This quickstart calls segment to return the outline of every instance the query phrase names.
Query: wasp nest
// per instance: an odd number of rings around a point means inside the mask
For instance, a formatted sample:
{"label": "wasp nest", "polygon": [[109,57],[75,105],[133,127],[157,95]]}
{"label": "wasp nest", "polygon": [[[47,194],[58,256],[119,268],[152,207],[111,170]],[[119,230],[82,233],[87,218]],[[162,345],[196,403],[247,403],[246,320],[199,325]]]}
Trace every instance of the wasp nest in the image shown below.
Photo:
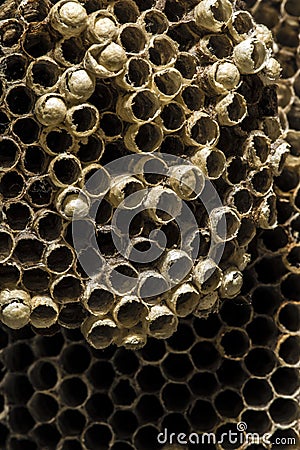
{"label": "wasp nest", "polygon": [[[250,259],[247,249],[258,228],[267,229],[276,227],[276,199],[272,180],[280,175],[288,150],[277,119],[276,80],[280,74],[280,67],[272,53],[273,38],[266,28],[257,24],[248,12],[240,10],[235,1],[202,0],[198,2],[160,3],[123,0],[108,3],[61,0],[53,4],[23,0],[18,7],[15,18],[8,14],[0,23],[1,47],[2,136],[0,144],[0,190],[3,201],[1,236],[0,297],[2,323],[19,329],[29,322],[37,333],[50,333],[59,326],[81,329],[88,342],[99,350],[113,343],[135,349],[146,344],[147,336],[165,338],[175,333],[179,318],[193,313],[201,318],[218,307],[220,299],[230,299],[239,294],[243,283],[242,273]],[[117,174],[108,168],[123,158],[131,163]],[[183,218],[187,210],[197,227],[190,230]],[[127,231],[122,228],[123,220],[132,220]],[[212,207],[211,194],[221,201]],[[153,259],[145,257],[150,247]],[[94,212],[99,196],[102,202]]]}

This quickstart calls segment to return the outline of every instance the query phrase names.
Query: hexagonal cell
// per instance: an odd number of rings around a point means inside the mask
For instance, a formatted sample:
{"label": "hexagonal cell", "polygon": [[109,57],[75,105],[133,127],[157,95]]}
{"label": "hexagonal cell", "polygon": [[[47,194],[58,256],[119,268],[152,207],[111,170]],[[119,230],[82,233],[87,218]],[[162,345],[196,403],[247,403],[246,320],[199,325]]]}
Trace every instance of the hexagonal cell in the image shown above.
{"label": "hexagonal cell", "polygon": [[232,390],[227,389],[217,394],[217,395],[214,401],[215,407],[217,411],[221,416],[229,418],[237,418],[244,407],[243,401],[241,396],[236,392]]}
{"label": "hexagonal cell", "polygon": [[114,358],[114,366],[116,370],[122,374],[126,374],[128,375],[132,373],[135,373],[139,366],[139,362],[137,357],[133,351],[128,350],[121,348],[116,351]]}
{"label": "hexagonal cell", "polygon": [[28,404],[28,408],[30,412],[37,422],[45,422],[49,421],[55,417],[58,411],[58,405],[57,401],[53,395],[43,393],[35,392]]}
{"label": "hexagonal cell", "polygon": [[31,397],[34,391],[31,384],[28,379],[27,375],[23,374],[18,374],[8,372],[4,380],[3,387],[3,392],[4,392],[9,404],[25,405],[26,403]]}
{"label": "hexagonal cell", "polygon": [[135,409],[138,418],[140,422],[152,423],[157,421],[164,414],[164,410],[160,401],[155,395],[149,394],[143,394],[137,402]]}
{"label": "hexagonal cell", "polygon": [[87,377],[89,381],[95,388],[102,389],[108,389],[112,384],[115,377],[115,372],[110,361],[98,361],[91,365],[91,366],[87,372]]}
{"label": "hexagonal cell", "polygon": [[217,425],[219,420],[217,416],[216,412],[213,406],[210,402],[203,400],[196,400],[196,401],[191,409],[188,414],[188,418],[193,430],[203,432],[211,430]]}
{"label": "hexagonal cell", "polygon": [[192,371],[193,367],[188,354],[183,354],[169,353],[166,357],[162,363],[162,367],[165,375],[167,379],[178,381],[184,381],[188,378]]}
{"label": "hexagonal cell", "polygon": [[167,344],[170,349],[174,351],[186,351],[193,345],[195,338],[192,327],[189,323],[182,323],[180,322],[176,331],[167,341]]}
{"label": "hexagonal cell", "polygon": [[72,344],[65,348],[61,354],[60,357],[61,364],[65,371],[72,374],[83,373],[88,367],[90,363],[91,357],[90,353],[87,347],[81,344]]}
{"label": "hexagonal cell", "polygon": [[228,359],[224,359],[221,364],[217,371],[217,375],[219,382],[226,386],[234,387],[239,388],[243,385],[244,381],[249,377],[248,373],[244,370],[241,361],[230,360]]}
{"label": "hexagonal cell", "polygon": [[215,370],[220,364],[221,360],[221,356],[213,343],[208,341],[203,341],[195,344],[191,350],[191,356],[194,363],[198,370]]}
{"label": "hexagonal cell", "polygon": [[144,361],[149,362],[159,361],[163,358],[166,353],[165,342],[162,340],[158,340],[154,338],[149,338],[146,344],[139,352],[140,355]]}
{"label": "hexagonal cell", "polygon": [[157,450],[162,447],[161,446],[157,441],[157,437],[159,433],[158,429],[152,425],[146,425],[139,428],[134,436],[134,448],[137,450]]}
{"label": "hexagonal cell", "polygon": [[139,385],[143,392],[155,392],[159,391],[166,381],[163,375],[159,366],[143,365],[137,375],[136,379]]}
{"label": "hexagonal cell", "polygon": [[40,360],[35,363],[30,369],[29,374],[29,378],[31,382],[35,389],[40,390],[48,390],[52,388],[56,385],[58,377],[56,368],[52,361]]}
{"label": "hexagonal cell", "polygon": [[83,442],[88,450],[99,450],[99,448],[108,449],[113,438],[113,434],[111,428],[107,425],[103,423],[95,423],[86,428],[83,434]]}
{"label": "hexagonal cell", "polygon": [[172,411],[185,411],[188,406],[191,398],[191,394],[188,388],[185,384],[181,383],[172,383],[170,382],[165,385],[162,391],[162,398],[164,406],[167,410]]}
{"label": "hexagonal cell", "polygon": [[270,350],[266,348],[260,347],[256,347],[249,351],[249,352],[245,359],[245,364],[247,368],[252,375],[259,376],[265,376],[273,370],[275,366],[276,362],[276,357],[274,353]]}
{"label": "hexagonal cell", "polygon": [[78,377],[65,377],[59,386],[59,392],[61,400],[64,404],[71,407],[75,407],[80,405],[85,402],[88,395],[88,390],[85,381]]}
{"label": "hexagonal cell", "polygon": [[234,329],[225,333],[222,337],[220,343],[226,356],[233,357],[241,357],[247,353],[249,349],[250,345],[249,339],[245,331],[238,329]]}
{"label": "hexagonal cell", "polygon": [[300,386],[300,376],[299,369],[297,368],[284,367],[280,367],[271,375],[271,382],[277,394],[282,395],[293,395],[299,390]]}
{"label": "hexagonal cell", "polygon": [[248,405],[253,406],[261,407],[266,405],[272,400],[273,396],[273,392],[271,387],[268,381],[256,378],[252,378],[246,382],[243,388],[243,394],[245,401]]}
{"label": "hexagonal cell", "polygon": [[80,435],[83,431],[85,427],[86,423],[86,417],[77,409],[65,409],[60,411],[57,417],[57,424],[60,431],[63,436],[76,436]]}
{"label": "hexagonal cell", "polygon": [[114,404],[119,405],[128,406],[132,405],[135,400],[137,396],[137,395],[129,380],[125,379],[120,379],[112,389],[111,394]]}
{"label": "hexagonal cell", "polygon": [[85,405],[85,409],[87,413],[89,418],[94,421],[98,421],[105,420],[111,415],[114,410],[114,406],[109,396],[105,393],[95,393],[90,396]]}

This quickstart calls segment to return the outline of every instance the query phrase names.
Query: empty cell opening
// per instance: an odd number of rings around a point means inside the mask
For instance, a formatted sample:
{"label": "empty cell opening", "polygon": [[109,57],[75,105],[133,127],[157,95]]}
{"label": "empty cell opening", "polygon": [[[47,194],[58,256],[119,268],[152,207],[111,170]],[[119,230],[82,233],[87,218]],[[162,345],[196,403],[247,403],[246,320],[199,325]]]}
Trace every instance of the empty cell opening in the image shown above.
{"label": "empty cell opening", "polygon": [[296,171],[287,167],[283,169],[283,170],[279,177],[278,176],[275,180],[276,185],[284,192],[288,192],[296,188],[299,182],[299,175]]}
{"label": "empty cell opening", "polygon": [[94,92],[90,98],[89,97],[89,102],[95,106],[96,106],[100,113],[111,109],[112,104],[114,100],[115,95],[115,91],[113,89],[111,85],[107,85],[104,83],[98,81],[100,80],[97,80]]}
{"label": "empty cell opening", "polygon": [[263,406],[268,404],[272,400],[273,396],[273,392],[270,385],[267,380],[256,379],[254,378],[247,381],[243,389],[243,393],[245,400],[248,405],[255,406]]}
{"label": "empty cell opening", "polygon": [[34,103],[34,98],[32,92],[26,86],[17,86],[12,88],[8,93],[6,97],[6,100],[9,110],[13,113],[18,115],[30,113]]}
{"label": "empty cell opening", "polygon": [[188,407],[190,400],[191,395],[189,389],[184,384],[168,383],[164,388],[162,392],[162,398],[165,408],[170,411],[184,411]]}
{"label": "empty cell opening", "polygon": [[197,400],[195,404],[192,408],[189,413],[189,420],[192,426],[195,431],[201,431],[205,432],[215,427],[218,422],[218,418],[212,405],[212,404],[207,401],[201,400]]}
{"label": "empty cell opening", "polygon": [[197,368],[201,370],[210,369],[214,369],[218,367],[221,360],[220,354],[212,343],[207,341],[203,341],[195,344],[191,351],[191,356],[193,361]]}
{"label": "empty cell opening", "polygon": [[25,439],[12,437],[10,440],[9,444],[9,448],[12,450],[37,450],[37,447],[35,442]]}
{"label": "empty cell opening", "polygon": [[247,433],[258,433],[260,434],[265,433],[270,430],[272,424],[266,411],[250,410],[250,409],[243,413],[242,417],[242,421],[246,423],[247,425]]}
{"label": "empty cell opening", "polygon": [[166,135],[161,145],[160,149],[161,153],[168,153],[179,156],[184,154],[184,145],[182,140],[180,136],[172,135]]}
{"label": "empty cell opening", "polygon": [[190,325],[182,323],[179,323],[178,327],[176,331],[168,340],[168,346],[172,349],[176,351],[185,351],[189,349],[192,345],[195,339],[193,331]]}
{"label": "empty cell opening", "polygon": [[151,425],[145,425],[147,426],[140,427],[134,437],[134,445],[136,449],[137,450],[157,450],[162,447],[158,444],[157,437],[159,432],[158,429]]}
{"label": "empty cell opening", "polygon": [[3,288],[11,288],[15,289],[15,288],[18,283],[20,279],[20,271],[18,267],[14,264],[7,263],[9,264],[0,264],[0,287]]}
{"label": "empty cell opening", "polygon": [[18,54],[8,55],[5,59],[2,60],[1,65],[1,70],[3,73],[7,81],[14,81],[22,79],[25,75],[26,73],[27,63],[27,59],[23,56]]}
{"label": "empty cell opening", "polygon": [[137,135],[135,137],[135,142],[138,148],[142,152],[150,152],[156,149],[160,142],[162,137],[162,133],[159,127],[153,123],[145,123],[147,124],[142,124],[139,128]]}
{"label": "empty cell opening", "polygon": [[223,392],[219,393],[215,399],[215,406],[220,415],[224,417],[231,418],[237,418],[244,407],[243,401],[240,395],[236,392],[232,390],[224,390]]}
{"label": "empty cell opening", "polygon": [[176,49],[173,43],[168,39],[162,36],[158,36],[152,41],[152,45],[149,49],[149,58],[152,63],[157,66],[162,66],[167,65],[172,62],[172,61],[176,56]]}
{"label": "empty cell opening", "polygon": [[44,55],[50,51],[54,46],[54,39],[50,34],[47,25],[42,23],[40,24],[34,24],[30,25],[27,31],[26,30],[23,46],[24,49],[28,55],[34,57],[32,58],[37,58]]}
{"label": "empty cell opening", "polygon": [[145,14],[144,19],[145,27],[147,32],[154,35],[164,33],[168,28],[168,21],[166,16],[161,12],[156,10],[157,11],[153,10],[151,11],[147,11]]}
{"label": "empty cell opening", "polygon": [[241,190],[240,190],[234,194],[234,205],[237,209],[239,213],[244,214],[248,212],[251,208],[253,204],[253,199],[251,194],[247,189],[243,189]]}
{"label": "empty cell opening", "polygon": [[54,322],[57,317],[57,313],[55,309],[51,306],[45,305],[39,305],[32,310],[30,318],[32,323],[44,322],[45,324],[45,321],[50,322]]}
{"label": "empty cell opening", "polygon": [[83,373],[88,367],[90,363],[91,357],[90,353],[87,348],[80,344],[69,345],[69,347],[65,348],[61,356],[61,362],[64,369],[69,373]]}
{"label": "empty cell opening", "polygon": [[277,42],[281,45],[287,47],[295,48],[299,46],[298,39],[298,34],[299,36],[298,27],[298,23],[297,21],[293,21],[290,19],[280,23],[280,27],[276,33],[276,42]]}
{"label": "empty cell opening", "polygon": [[59,78],[59,67],[55,63],[48,60],[35,61],[31,69],[33,82],[35,84],[41,86],[45,88],[49,88],[55,85]]}
{"label": "empty cell opening", "polygon": [[279,356],[288,364],[297,364],[299,360],[300,356],[300,337],[298,336],[290,336],[282,342],[279,349]]}
{"label": "empty cell opening", "polygon": [[26,117],[27,118],[21,118],[15,121],[13,125],[13,131],[16,136],[18,136],[21,141],[25,144],[31,144],[37,141],[39,133],[39,125],[34,119]]}
{"label": "empty cell opening", "polygon": [[162,374],[160,368],[155,366],[149,365],[144,365],[139,372],[137,376],[137,380],[139,385],[143,392],[158,392],[165,383],[165,379]]}
{"label": "empty cell opening", "polygon": [[117,436],[122,439],[123,438],[128,438],[134,433],[138,426],[138,421],[135,414],[128,410],[120,410],[115,412],[111,419],[111,423],[115,431]]}
{"label": "empty cell opening", "polygon": [[188,109],[192,111],[196,111],[200,109],[203,103],[204,96],[203,94],[197,86],[186,86],[182,91],[182,95],[181,93],[184,102]]}
{"label": "empty cell opening", "polygon": [[75,110],[73,113],[72,118],[72,122],[75,128],[76,132],[85,132],[91,129],[95,126],[97,119],[96,115],[94,110],[88,107],[79,107],[81,108]]}
{"label": "empty cell opening", "polygon": [[120,36],[120,40],[122,45],[127,53],[134,53],[134,54],[142,52],[145,47],[146,43],[146,37],[142,30],[136,26],[132,25],[127,25],[121,32]]}
{"label": "empty cell opening", "polygon": [[136,411],[140,421],[150,423],[157,420],[164,414],[164,410],[161,404],[159,399],[155,395],[145,394],[139,398],[139,400],[136,406]]}
{"label": "empty cell opening", "polygon": [[[217,390],[219,386],[215,374],[208,372],[198,372],[191,378],[189,382],[189,386],[193,393],[193,394],[206,397],[214,394]],[[178,400],[175,395],[172,399],[173,402],[179,401]]]}
{"label": "empty cell opening", "polygon": [[100,128],[104,131],[105,135],[109,137],[113,137],[117,136],[121,134],[123,129],[123,124],[119,117],[116,114],[112,113],[106,113],[102,115],[100,122]]}
{"label": "empty cell opening", "polygon": [[242,119],[245,114],[246,111],[245,106],[243,103],[243,98],[237,95],[234,95],[231,102],[227,107],[228,118],[233,122],[238,122]]}
{"label": "empty cell opening", "polygon": [[295,368],[280,367],[273,373],[271,378],[271,382],[274,388],[279,395],[292,395],[299,389],[299,385],[300,377],[299,370]]}
{"label": "empty cell opening", "polygon": [[113,388],[112,395],[114,402],[118,405],[126,406],[130,406],[134,401],[136,399],[136,395],[135,391],[128,380],[122,380]]}
{"label": "empty cell opening", "polygon": [[2,46],[7,47],[12,47],[17,44],[20,38],[23,33],[23,24],[19,22],[19,20],[10,18],[12,19],[4,21],[1,23],[0,32],[0,41]]}
{"label": "empty cell opening", "polygon": [[73,302],[75,303],[68,303],[64,306],[62,308],[59,313],[58,320],[59,324],[63,326],[64,327],[71,328],[75,328],[80,326],[86,316],[86,311],[82,304],[78,302]]}
{"label": "empty cell opening", "polygon": [[[218,236],[222,239],[224,239],[228,240],[235,236],[239,228],[240,223],[239,219],[236,215],[236,214],[230,211],[226,211],[220,218],[217,223],[216,226],[216,232]],[[224,220],[225,218],[225,222],[224,224]]]}
{"label": "empty cell opening", "polygon": [[59,333],[53,336],[49,337],[45,336],[39,336],[36,341],[36,347],[38,356],[41,357],[57,356],[60,352],[63,346],[64,342],[62,335]]}
{"label": "empty cell opening", "polygon": [[52,152],[56,154],[62,153],[68,151],[73,144],[73,139],[71,135],[69,134],[67,130],[61,129],[59,130],[55,130],[48,132],[46,138],[46,142],[48,149]]}
{"label": "empty cell opening", "polygon": [[125,76],[125,78],[128,84],[132,85],[134,87],[141,87],[145,85],[148,81],[150,77],[150,67],[148,63],[142,59],[133,57],[129,62],[128,67],[127,73]]}
{"label": "empty cell opening", "polygon": [[35,393],[29,403],[29,407],[32,414],[38,422],[45,422],[50,420],[55,417],[58,411],[58,404],[54,397],[47,394],[39,393]]}
{"label": "empty cell opening", "polygon": [[85,53],[85,49],[84,49],[80,40],[76,38],[72,37],[69,39],[64,40],[61,44],[61,50],[63,57],[67,62],[73,66],[74,65],[80,64],[83,59]]}
{"label": "empty cell opening", "polygon": [[78,410],[67,409],[67,410],[62,411],[59,415],[57,420],[59,428],[63,436],[73,436],[80,435],[84,428],[86,423],[86,420],[83,414]]}
{"label": "empty cell opening", "polygon": [[93,386],[98,389],[108,389],[112,383],[115,378],[115,372],[110,362],[106,361],[98,361],[92,365],[87,374],[88,378]]}
{"label": "empty cell opening", "polygon": [[13,241],[12,237],[9,232],[4,230],[0,230],[0,259],[3,260],[7,258],[10,254],[12,250],[13,246]]}
{"label": "empty cell opening", "polygon": [[296,274],[290,274],[282,281],[281,286],[281,291],[284,296],[288,299],[295,300],[299,300],[300,298],[300,275]]}
{"label": "empty cell opening", "polygon": [[107,394],[96,393],[91,396],[86,403],[85,408],[87,412],[89,417],[92,421],[103,420],[107,419],[112,413],[114,409],[113,403]]}
{"label": "empty cell opening", "polygon": [[197,120],[195,124],[191,127],[191,136],[194,141],[201,145],[206,145],[212,143],[218,135],[218,127],[217,123],[208,117],[203,116]]}
{"label": "empty cell opening", "polygon": [[280,424],[288,424],[292,422],[298,418],[299,411],[297,402],[291,399],[282,398],[278,398],[274,400],[269,409],[270,414],[275,423]]}
{"label": "empty cell opening", "polygon": [[56,385],[58,377],[56,369],[53,363],[49,361],[39,361],[34,364],[30,370],[29,377],[31,382],[35,389],[40,390],[48,390],[52,388]]}
{"label": "empty cell opening", "polygon": [[277,290],[272,287],[266,286],[261,286],[256,288],[253,292],[252,297],[252,304],[255,312],[260,314],[264,314],[273,315],[276,310],[279,306],[282,300],[281,296],[278,294]]}
{"label": "empty cell opening", "polygon": [[287,261],[291,267],[295,269],[299,269],[300,267],[300,246],[296,246],[291,249],[286,257]]}
{"label": "empty cell opening", "polygon": [[56,299],[60,302],[64,303],[66,300],[71,301],[77,301],[80,297],[82,293],[82,286],[80,280],[74,276],[70,276],[66,275],[66,276],[62,277],[55,286],[53,290],[53,294]]}
{"label": "empty cell opening", "polygon": [[47,157],[45,153],[42,148],[36,145],[31,145],[25,149],[25,153],[24,157],[23,162],[24,169],[34,175],[39,175],[43,173],[44,172],[47,165]]}
{"label": "empty cell opening", "polygon": [[159,73],[154,76],[154,82],[160,92],[167,96],[174,96],[180,90],[182,82],[180,74],[174,71],[167,71],[165,72]]}
{"label": "empty cell opening", "polygon": [[196,71],[197,65],[196,60],[193,55],[186,53],[180,53],[177,58],[175,65],[175,68],[181,73],[182,77],[188,79],[192,79],[196,73]]}
{"label": "empty cell opening", "polygon": [[31,384],[28,379],[27,375],[10,373],[5,379],[4,384],[5,393],[7,400],[9,404],[16,404],[20,405],[25,404],[31,397],[33,393],[33,389]]}
{"label": "empty cell opening", "polygon": [[227,36],[223,35],[214,35],[210,36],[206,45],[212,55],[216,56],[218,59],[222,59],[228,57],[232,54],[233,47],[231,42],[229,38]]}
{"label": "empty cell opening", "polygon": [[139,362],[134,352],[124,349],[120,348],[122,349],[118,349],[115,355],[114,360],[115,367],[117,371],[123,374],[127,374],[127,375],[135,373],[139,366]]}
{"label": "empty cell opening", "polygon": [[175,354],[169,353],[162,363],[163,370],[167,378],[177,381],[184,381],[192,373],[193,367],[189,357],[187,354]]}
{"label": "empty cell opening", "polygon": [[56,213],[51,211],[47,211],[38,221],[37,229],[40,237],[44,240],[50,242],[57,239],[61,236],[62,228],[62,220],[60,216]]}
{"label": "empty cell opening", "polygon": [[33,437],[35,440],[38,446],[38,448],[57,448],[57,445],[61,437],[60,433],[57,430],[56,426],[52,424],[43,424],[37,426],[32,433]]}
{"label": "empty cell opening", "polygon": [[102,140],[97,136],[96,135],[92,135],[87,138],[87,143],[86,141],[82,142],[80,142],[78,151],[76,156],[79,158],[82,163],[87,163],[99,160],[104,150],[104,144]]}
{"label": "empty cell opening", "polygon": [[95,288],[90,295],[87,301],[87,303],[90,309],[95,313],[99,312],[100,313],[107,310],[108,309],[113,305],[114,299],[114,295],[110,292],[106,290],[98,288]]}
{"label": "empty cell opening", "polygon": [[[0,133],[3,134],[7,129],[10,124],[10,119],[6,113],[4,111],[0,110]],[[0,149],[0,161],[1,165],[3,165],[2,160],[2,155],[1,157],[2,152]]]}
{"label": "empty cell opening", "polygon": [[284,326],[284,328],[292,332],[296,332],[299,331],[300,327],[300,312],[299,305],[290,303],[289,303],[285,305],[284,305],[280,311],[278,318],[279,319],[279,323]]}
{"label": "empty cell opening", "polygon": [[255,270],[257,274],[258,278],[260,282],[268,284],[269,283],[273,283],[280,280],[287,270],[282,261],[281,255],[276,257],[272,257],[270,258],[266,257],[261,259],[255,266]]}
{"label": "empty cell opening", "polygon": [[221,323],[219,318],[217,314],[211,314],[210,316],[204,319],[198,318],[194,318],[194,329],[198,336],[205,338],[211,338],[216,337],[221,327]]}
{"label": "empty cell opening", "polygon": [[241,297],[234,298],[236,299],[225,300],[222,304],[220,312],[221,319],[230,326],[236,326],[238,327],[243,325],[249,321],[251,316],[251,306],[245,299]]}
{"label": "empty cell opening", "polygon": [[218,380],[224,385],[239,388],[243,385],[244,381],[248,378],[248,374],[244,370],[240,361],[228,360],[225,359],[222,363],[220,367],[217,372]]}
{"label": "empty cell opening", "polygon": [[37,239],[33,238],[25,238],[18,241],[14,250],[14,256],[22,263],[39,263],[42,257],[43,252],[45,247],[43,243]]}
{"label": "empty cell opening", "polygon": [[133,1],[129,0],[120,0],[114,4],[114,13],[119,23],[124,24],[129,22],[134,23],[137,19],[139,15],[139,11],[137,6]]}
{"label": "empty cell opening", "polygon": [[[297,0],[287,0],[284,6],[286,12],[291,15],[294,16],[300,16],[300,6]],[[285,43],[284,45],[286,45]]]}
{"label": "empty cell opening", "polygon": [[242,159],[238,157],[234,157],[227,167],[227,176],[229,181],[233,184],[238,184],[243,180],[245,179],[247,170],[246,165],[242,160]]}
{"label": "empty cell opening", "polygon": [[132,104],[132,111],[134,115],[137,119],[145,121],[153,118],[156,114],[159,107],[159,103],[157,98],[152,92],[148,91],[140,91],[142,92],[137,92],[134,98],[134,102]]}
{"label": "empty cell opening", "polygon": [[265,348],[259,347],[251,350],[248,354],[245,359],[245,363],[247,368],[252,375],[264,377],[265,376],[272,371],[276,363],[276,358],[273,352]]}
{"label": "empty cell opening", "polygon": [[281,227],[276,227],[275,229],[269,230],[264,231],[262,235],[262,239],[265,246],[268,250],[276,251],[280,249],[280,248],[284,248],[288,243],[288,236],[285,230]]}
{"label": "empty cell opening", "polygon": [[162,119],[164,127],[168,130],[177,130],[183,126],[185,120],[185,116],[183,108],[178,104],[174,102],[170,103],[164,107],[160,115]]}
{"label": "empty cell opening", "polygon": [[240,330],[231,330],[223,335],[221,341],[221,345],[223,348],[226,355],[230,357],[240,357],[246,354],[249,348],[250,344],[249,339],[246,333]]}
{"label": "empty cell opening", "polygon": [[266,193],[270,188],[272,184],[272,178],[268,169],[264,169],[254,174],[252,178],[251,183],[254,189],[257,193],[262,194]]}
{"label": "empty cell opening", "polygon": [[64,272],[72,265],[74,257],[72,252],[71,249],[65,246],[61,246],[54,249],[53,250],[47,257],[46,263],[47,267],[49,270],[57,273]]}
{"label": "empty cell opening", "polygon": [[22,175],[15,171],[10,171],[12,172],[6,173],[4,174],[1,179],[0,184],[0,192],[3,196],[5,198],[14,198],[19,196],[22,192],[24,188],[25,181]]}
{"label": "empty cell opening", "polygon": [[254,25],[251,15],[248,12],[240,11],[239,12],[233,19],[232,24],[235,30],[240,34],[242,34],[247,33],[253,29]]}
{"label": "empty cell opening", "polygon": [[29,432],[33,427],[35,423],[34,420],[28,410],[25,406],[17,406],[19,407],[15,407],[11,408],[8,417],[8,422],[10,429],[10,431],[16,433],[21,434],[25,434]]}
{"label": "empty cell opening", "polygon": [[259,345],[270,345],[275,339],[278,333],[277,327],[272,319],[268,317],[255,317],[247,327],[247,333],[251,340],[252,344]]}
{"label": "empty cell opening", "polygon": [[50,276],[47,271],[40,268],[30,268],[32,269],[28,269],[24,270],[22,278],[22,282],[24,287],[30,291],[34,292],[35,293],[46,291],[48,289],[50,278]]}
{"label": "empty cell opening", "polygon": [[117,319],[122,326],[129,328],[134,324],[138,323],[142,317],[146,316],[147,309],[146,309],[144,304],[140,302],[128,302],[128,303],[121,305],[117,313]]}
{"label": "empty cell opening", "polygon": [[153,338],[149,338],[147,341],[146,345],[140,350],[141,355],[144,361],[154,362],[155,361],[160,361],[165,354],[166,351],[165,346],[165,342],[161,340],[158,340]]}
{"label": "empty cell opening", "polygon": [[65,185],[69,185],[75,182],[78,178],[80,174],[81,170],[81,169],[78,163],[74,159],[69,157],[69,158],[60,159],[54,162],[53,169],[54,174],[59,182],[63,183]]}
{"label": "empty cell opening", "polygon": [[164,11],[168,19],[172,22],[178,22],[179,20],[183,15],[185,11],[185,9],[183,5],[175,1],[171,0],[167,0],[165,4],[165,6]]}

